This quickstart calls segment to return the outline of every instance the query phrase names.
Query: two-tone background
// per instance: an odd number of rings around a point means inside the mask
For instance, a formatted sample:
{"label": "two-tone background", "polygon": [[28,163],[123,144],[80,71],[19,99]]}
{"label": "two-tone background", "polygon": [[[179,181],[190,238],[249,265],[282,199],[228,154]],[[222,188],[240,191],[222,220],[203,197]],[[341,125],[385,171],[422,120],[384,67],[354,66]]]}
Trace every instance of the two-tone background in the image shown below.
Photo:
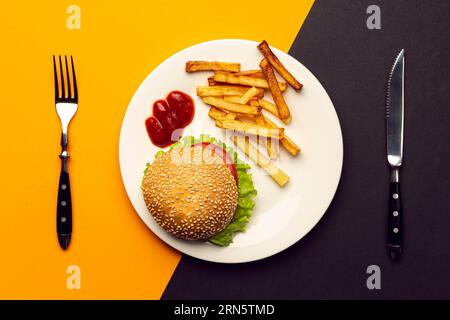
{"label": "two-tone background", "polygon": [[[2,148],[0,178],[0,299],[80,299],[265,298],[269,299],[332,298],[450,298],[450,148],[447,140],[450,132],[449,107],[449,1],[358,1],[318,0],[274,2],[270,1],[86,1],[44,1],[38,2],[16,1],[3,4],[0,13],[0,99],[1,109],[0,144]],[[265,39],[274,46],[289,52],[316,75],[330,95],[340,119],[344,138],[344,164],[340,186],[328,211],[314,230],[293,247],[271,258],[247,264],[223,265],[203,262],[180,254],[159,241],[146,227],[134,212],[123,187],[118,164],[118,141],[121,123],[128,103],[141,81],[161,62],[181,49],[200,42],[222,38]],[[385,248],[388,172],[385,162],[384,99],[388,68],[400,48],[406,48],[405,164],[402,173],[404,201],[406,251],[401,263],[394,265],[387,258]],[[73,193],[74,231],[72,245],[66,253],[59,248],[55,232],[56,196],[59,171],[59,123],[53,102],[52,54],[73,54],[76,64],[80,96],[79,110],[70,127],[71,149],[70,171]],[[369,30],[366,25],[368,5],[378,5],[381,10],[381,30]],[[366,268],[375,264],[381,269],[381,290],[368,290]],[[67,29],[69,5],[79,6],[81,15],[81,29]],[[75,265],[81,270],[81,289],[67,288],[68,267]]]}

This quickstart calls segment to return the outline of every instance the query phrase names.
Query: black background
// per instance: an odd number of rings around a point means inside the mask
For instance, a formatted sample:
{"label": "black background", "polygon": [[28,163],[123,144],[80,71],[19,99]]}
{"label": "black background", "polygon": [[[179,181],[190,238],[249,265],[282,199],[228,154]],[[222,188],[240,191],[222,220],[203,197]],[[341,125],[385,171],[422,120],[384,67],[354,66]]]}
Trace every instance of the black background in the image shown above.
{"label": "black background", "polygon": [[[289,52],[314,73],[330,95],[340,119],[344,140],[344,163],[341,181],[335,197],[325,216],[309,234],[294,246],[273,257],[252,263],[232,265],[214,264],[183,256],[163,296],[164,299],[399,299],[450,299],[450,174],[449,67],[449,24],[450,1],[333,1],[317,0]],[[390,262],[385,250],[388,194],[388,170],[385,158],[385,130],[384,107],[387,73],[396,55],[403,47],[406,51],[406,69],[404,166],[401,172],[405,230],[405,250],[403,260],[397,264]],[[381,30],[367,30],[366,25],[366,9],[371,3],[381,7]],[[381,267],[381,290],[368,290],[366,286],[366,268],[373,263]]]}

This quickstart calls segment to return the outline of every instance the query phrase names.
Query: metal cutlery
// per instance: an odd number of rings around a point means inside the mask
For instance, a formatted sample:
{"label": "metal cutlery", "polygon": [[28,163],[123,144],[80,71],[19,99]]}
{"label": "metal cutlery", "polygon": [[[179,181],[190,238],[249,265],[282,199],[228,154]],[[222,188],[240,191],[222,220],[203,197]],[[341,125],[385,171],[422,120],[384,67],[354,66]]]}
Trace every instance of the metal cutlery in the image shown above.
{"label": "metal cutlery", "polygon": [[57,212],[57,233],[59,243],[62,249],[66,250],[69,246],[72,234],[72,207],[70,183],[68,169],[68,160],[69,156],[68,149],[68,127],[71,120],[77,111],[78,105],[78,92],[74,65],[72,56],[70,56],[70,69],[67,57],[65,55],[63,61],[60,55],[57,60],[53,55],[53,60],[55,87],[55,96],[56,110],[61,122],[62,129],[61,144],[62,150],[59,156],[62,164],[59,182]]}
{"label": "metal cutlery", "polygon": [[402,165],[403,157],[403,142],[404,120],[404,87],[405,51],[403,48],[397,56],[389,74],[386,104],[386,126],[387,148],[387,159],[390,169],[389,209],[388,218],[388,230],[387,247],[389,256],[392,261],[399,261],[403,253],[403,239],[404,231],[403,226],[402,197],[400,191],[400,181],[399,172]]}

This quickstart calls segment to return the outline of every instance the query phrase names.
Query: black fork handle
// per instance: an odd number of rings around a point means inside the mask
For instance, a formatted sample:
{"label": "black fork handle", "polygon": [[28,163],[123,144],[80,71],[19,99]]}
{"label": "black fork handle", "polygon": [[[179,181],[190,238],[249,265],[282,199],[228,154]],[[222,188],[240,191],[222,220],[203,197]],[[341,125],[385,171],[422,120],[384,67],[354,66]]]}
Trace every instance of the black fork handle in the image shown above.
{"label": "black fork handle", "polygon": [[70,182],[67,164],[69,156],[67,149],[67,135],[63,133],[61,142],[62,148],[62,152],[60,156],[62,162],[60,175],[58,192],[57,215],[57,230],[58,240],[60,245],[63,250],[67,250],[69,246],[71,240],[72,230],[72,208],[71,193]]}

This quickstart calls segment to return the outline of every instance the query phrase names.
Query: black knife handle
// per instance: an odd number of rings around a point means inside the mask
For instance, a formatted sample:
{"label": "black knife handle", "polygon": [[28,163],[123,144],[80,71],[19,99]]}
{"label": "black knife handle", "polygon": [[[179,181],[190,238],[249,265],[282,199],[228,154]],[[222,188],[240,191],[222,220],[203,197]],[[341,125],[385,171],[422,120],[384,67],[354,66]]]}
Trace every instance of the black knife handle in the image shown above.
{"label": "black knife handle", "polygon": [[395,181],[390,181],[389,200],[388,229],[388,236],[387,247],[389,256],[392,261],[399,261],[402,255],[403,251],[403,236],[404,232],[403,228],[402,207],[402,197],[400,191],[400,182],[398,178],[398,169],[393,169],[397,171],[395,175],[396,177]]}
{"label": "black knife handle", "polygon": [[59,183],[58,195],[57,212],[57,230],[58,240],[60,245],[62,249],[66,250],[69,246],[71,240],[72,228],[72,208],[71,193],[69,175],[67,168],[67,163],[69,156],[66,149],[63,144],[63,151],[60,156],[62,163],[60,176]]}

